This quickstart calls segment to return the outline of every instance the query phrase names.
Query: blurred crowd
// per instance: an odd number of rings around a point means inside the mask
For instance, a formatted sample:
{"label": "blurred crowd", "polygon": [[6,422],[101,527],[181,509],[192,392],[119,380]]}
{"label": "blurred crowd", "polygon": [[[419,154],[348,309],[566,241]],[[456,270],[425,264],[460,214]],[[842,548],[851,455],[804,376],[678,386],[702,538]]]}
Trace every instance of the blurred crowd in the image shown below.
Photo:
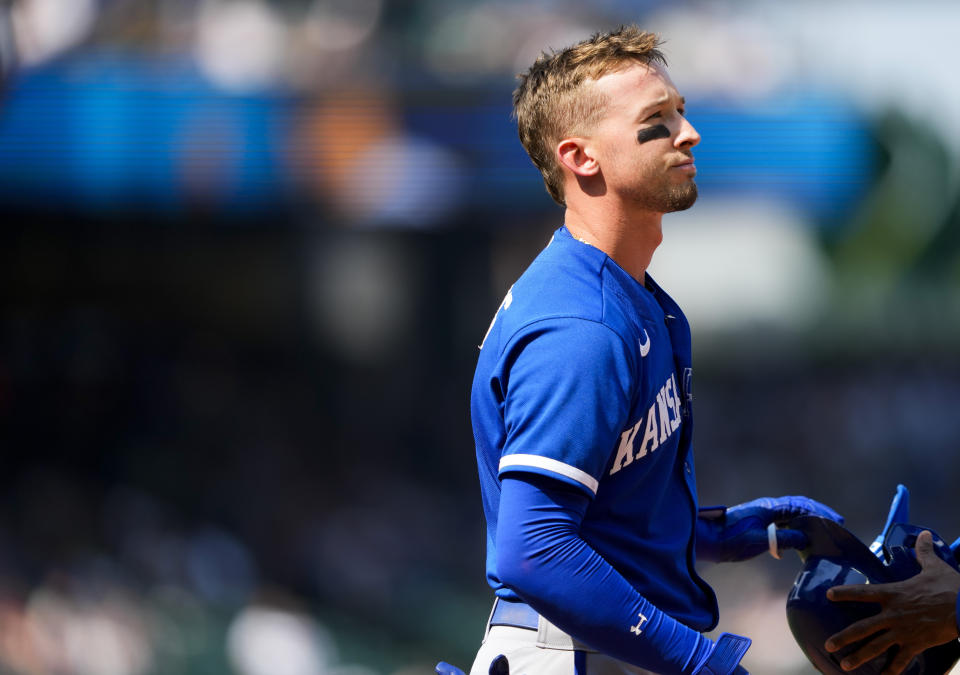
{"label": "blurred crowd", "polygon": [[[0,457],[0,672],[22,674],[236,673],[240,675],[413,675],[443,659],[467,666],[489,611],[468,399],[477,346],[504,292],[561,218],[520,146],[509,114],[513,77],[539,53],[620,23],[637,22],[664,34],[670,67],[704,140],[697,151],[701,200],[690,212],[669,217],[653,274],[688,309],[694,330],[697,455],[702,503],[732,503],[766,494],[807,494],[835,507],[865,542],[878,532],[897,482],[910,487],[916,521],[953,540],[960,530],[947,505],[960,472],[960,353],[960,185],[957,180],[960,95],[944,65],[960,59],[950,27],[960,8],[928,0],[918,10],[891,2],[827,3],[524,0],[0,0]],[[738,570],[707,569],[727,609],[720,628],[753,636],[752,671],[781,675],[810,672],[786,629],[782,606],[798,564],[763,559]],[[889,48],[903,32],[913,36],[909,59]]]}

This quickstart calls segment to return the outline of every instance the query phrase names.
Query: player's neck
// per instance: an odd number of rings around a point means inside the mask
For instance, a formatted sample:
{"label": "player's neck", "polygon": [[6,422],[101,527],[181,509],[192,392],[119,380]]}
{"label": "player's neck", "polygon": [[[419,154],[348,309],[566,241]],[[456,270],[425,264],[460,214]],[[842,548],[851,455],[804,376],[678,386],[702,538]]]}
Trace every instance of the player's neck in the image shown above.
{"label": "player's neck", "polygon": [[628,214],[621,211],[606,211],[602,209],[586,209],[568,204],[565,215],[565,225],[574,237],[599,249],[608,255],[621,267],[641,284],[645,282],[646,271],[649,266],[654,252],[662,240],[661,214],[648,211]]}

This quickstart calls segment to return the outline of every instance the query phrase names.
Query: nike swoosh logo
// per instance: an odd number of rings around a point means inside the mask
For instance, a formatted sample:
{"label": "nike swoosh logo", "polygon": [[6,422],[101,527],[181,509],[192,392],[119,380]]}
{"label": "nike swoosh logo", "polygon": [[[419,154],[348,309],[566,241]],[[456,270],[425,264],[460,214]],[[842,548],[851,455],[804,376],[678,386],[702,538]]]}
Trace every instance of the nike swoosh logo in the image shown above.
{"label": "nike swoosh logo", "polygon": [[638,340],[639,344],[640,351],[641,357],[645,357],[649,353],[651,346],[651,340],[645,328],[644,330],[643,328],[646,341],[642,342]]}

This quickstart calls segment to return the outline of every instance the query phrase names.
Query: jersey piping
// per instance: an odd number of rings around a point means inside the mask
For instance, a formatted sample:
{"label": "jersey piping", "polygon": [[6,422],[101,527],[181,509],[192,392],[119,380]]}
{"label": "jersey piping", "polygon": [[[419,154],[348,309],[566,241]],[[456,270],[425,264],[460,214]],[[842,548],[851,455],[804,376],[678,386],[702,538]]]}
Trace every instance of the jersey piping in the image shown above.
{"label": "jersey piping", "polygon": [[498,464],[501,472],[507,467],[523,467],[543,469],[571,479],[588,488],[594,496],[599,486],[599,482],[588,473],[558,460],[533,454],[514,454],[503,456]]}

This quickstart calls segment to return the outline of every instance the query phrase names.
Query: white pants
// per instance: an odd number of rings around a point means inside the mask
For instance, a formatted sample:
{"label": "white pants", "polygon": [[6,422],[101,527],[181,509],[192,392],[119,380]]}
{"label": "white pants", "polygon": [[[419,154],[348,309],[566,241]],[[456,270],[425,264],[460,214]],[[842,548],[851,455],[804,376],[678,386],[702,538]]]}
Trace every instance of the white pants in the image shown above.
{"label": "white pants", "polygon": [[540,617],[538,630],[505,626],[489,626],[485,638],[470,671],[470,675],[488,675],[490,666],[499,655],[507,657],[510,675],[656,675],[650,672],[599,653],[580,643]]}

